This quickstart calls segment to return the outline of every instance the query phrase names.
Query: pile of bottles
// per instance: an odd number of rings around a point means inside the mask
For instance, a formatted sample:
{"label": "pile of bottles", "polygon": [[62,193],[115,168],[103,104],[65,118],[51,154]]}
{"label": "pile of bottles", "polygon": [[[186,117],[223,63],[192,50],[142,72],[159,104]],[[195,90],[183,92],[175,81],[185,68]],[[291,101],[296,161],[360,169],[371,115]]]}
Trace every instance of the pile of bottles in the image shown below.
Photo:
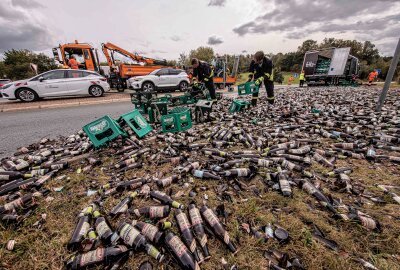
{"label": "pile of bottles", "polygon": [[[216,104],[208,123],[198,123],[183,133],[158,133],[159,127],[140,140],[135,137],[116,139],[107,149],[93,150],[88,140],[82,132],[59,141],[43,141],[36,145],[21,149],[12,158],[2,159],[0,173],[0,215],[2,223],[23,225],[24,218],[34,210],[35,196],[46,196],[51,190],[47,189],[48,182],[58,177],[69,166],[85,166],[82,173],[91,173],[101,164],[105,174],[109,176],[108,184],[94,183],[95,190],[91,194],[93,203],[80,207],[76,214],[76,224],[66,247],[71,254],[66,260],[66,269],[85,269],[101,265],[115,270],[138,252],[148,254],[152,261],[143,262],[140,269],[152,269],[152,263],[166,264],[183,269],[199,269],[214,255],[208,244],[209,238],[218,239],[224,248],[233,254],[245,249],[229,231],[228,224],[237,218],[234,212],[224,211],[224,205],[245,203],[249,196],[265,197],[273,192],[290,199],[299,191],[318,204],[318,211],[326,211],[330,219],[362,226],[365,230],[379,233],[382,229],[378,217],[370,215],[357,200],[339,200],[333,195],[337,192],[345,194],[350,198],[362,198],[370,203],[382,203],[381,197],[389,195],[393,204],[400,204],[399,189],[395,186],[376,184],[381,196],[368,194],[363,183],[352,179],[352,163],[360,160],[385,165],[400,164],[400,100],[390,95],[381,113],[374,112],[376,93],[365,89],[339,88],[331,89],[315,87],[307,90],[294,89],[276,94],[276,104],[271,107],[262,96],[258,106],[243,112],[231,114],[227,112],[231,99],[225,97]],[[276,239],[279,246],[290,242],[290,229],[278,224],[257,224],[253,222],[242,224],[251,236],[266,242]],[[265,249],[259,253],[278,269],[304,269],[304,262],[294,254]],[[312,235],[314,240],[336,250],[338,245],[332,240],[326,239],[321,231]],[[111,208],[105,204],[111,197],[115,203]],[[315,166],[324,167],[324,172],[314,170]],[[73,162],[80,158],[79,165]],[[222,204],[214,205],[215,200]]]}

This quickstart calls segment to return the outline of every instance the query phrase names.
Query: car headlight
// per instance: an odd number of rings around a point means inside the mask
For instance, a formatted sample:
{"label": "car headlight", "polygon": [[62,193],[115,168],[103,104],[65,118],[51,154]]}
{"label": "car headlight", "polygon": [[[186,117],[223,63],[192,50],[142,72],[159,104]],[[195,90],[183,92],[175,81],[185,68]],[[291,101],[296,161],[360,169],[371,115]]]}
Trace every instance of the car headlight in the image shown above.
{"label": "car headlight", "polygon": [[140,81],[144,79],[140,78],[135,78],[132,80],[136,81]]}
{"label": "car headlight", "polygon": [[0,87],[1,90],[4,90],[12,86],[14,84],[10,83],[8,84],[7,84],[2,87]]}

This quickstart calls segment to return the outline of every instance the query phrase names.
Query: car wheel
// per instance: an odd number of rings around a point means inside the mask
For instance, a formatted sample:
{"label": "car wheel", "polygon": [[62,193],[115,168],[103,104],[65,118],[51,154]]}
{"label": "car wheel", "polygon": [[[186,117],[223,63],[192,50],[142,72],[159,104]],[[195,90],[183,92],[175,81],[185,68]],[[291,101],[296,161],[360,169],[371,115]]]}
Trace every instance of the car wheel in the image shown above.
{"label": "car wheel", "polygon": [[185,92],[186,91],[188,87],[188,83],[186,81],[182,81],[179,85],[179,89],[181,92]]}
{"label": "car wheel", "polygon": [[24,102],[31,102],[36,101],[39,97],[37,93],[31,89],[27,88],[22,88],[17,91],[16,96],[19,99]]}
{"label": "car wheel", "polygon": [[89,89],[89,93],[91,96],[98,97],[103,96],[104,92],[103,88],[101,86],[97,85],[92,85]]}
{"label": "car wheel", "polygon": [[142,89],[145,92],[150,92],[154,91],[155,86],[154,85],[152,82],[145,82],[144,84],[143,82]]}

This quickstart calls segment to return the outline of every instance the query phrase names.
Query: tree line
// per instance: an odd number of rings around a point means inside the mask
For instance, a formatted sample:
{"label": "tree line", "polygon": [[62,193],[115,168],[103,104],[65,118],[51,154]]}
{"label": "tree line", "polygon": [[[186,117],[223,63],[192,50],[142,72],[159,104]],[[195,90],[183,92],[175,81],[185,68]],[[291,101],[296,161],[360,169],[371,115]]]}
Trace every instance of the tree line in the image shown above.
{"label": "tree line", "polygon": [[[360,78],[364,79],[368,76],[369,72],[375,69],[380,69],[379,79],[385,79],[392,57],[386,57],[381,55],[375,45],[369,41],[362,42],[355,40],[348,40],[332,38],[326,38],[320,43],[314,40],[306,40],[298,47],[296,51],[284,53],[267,53],[267,56],[272,59],[275,69],[275,79],[279,81],[282,77],[281,72],[289,72],[300,73],[302,66],[304,54],[310,50],[321,49],[333,47],[351,47],[350,53],[359,59],[360,63]],[[36,74],[30,68],[30,63],[38,64],[38,72],[41,73],[58,67],[58,63],[52,58],[42,53],[38,54],[28,50],[17,50],[13,49],[5,52],[3,58],[0,62],[0,78],[6,77],[15,80],[28,78]],[[233,67],[235,55],[219,55],[210,47],[200,47],[187,53],[181,53],[177,60],[169,60],[167,65],[174,66],[190,66],[190,59],[195,58],[211,63],[213,59],[218,56],[223,56],[227,58],[227,66],[231,71]],[[253,54],[240,54],[240,60],[238,69],[239,73],[243,73],[247,72],[251,61],[253,58]],[[396,70],[395,77],[400,83],[400,72],[399,67]]]}

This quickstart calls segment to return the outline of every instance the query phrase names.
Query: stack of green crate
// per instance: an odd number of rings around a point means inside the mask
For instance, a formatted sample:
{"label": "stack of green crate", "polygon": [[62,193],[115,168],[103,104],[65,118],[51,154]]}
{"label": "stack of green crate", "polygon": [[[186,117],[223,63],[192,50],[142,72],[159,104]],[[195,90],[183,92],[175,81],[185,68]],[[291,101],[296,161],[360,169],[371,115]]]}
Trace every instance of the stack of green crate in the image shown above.
{"label": "stack of green crate", "polygon": [[185,131],[191,128],[192,126],[191,112],[189,108],[178,107],[173,109],[166,115],[161,116],[161,120],[162,132],[167,133],[171,132],[172,133]]}

